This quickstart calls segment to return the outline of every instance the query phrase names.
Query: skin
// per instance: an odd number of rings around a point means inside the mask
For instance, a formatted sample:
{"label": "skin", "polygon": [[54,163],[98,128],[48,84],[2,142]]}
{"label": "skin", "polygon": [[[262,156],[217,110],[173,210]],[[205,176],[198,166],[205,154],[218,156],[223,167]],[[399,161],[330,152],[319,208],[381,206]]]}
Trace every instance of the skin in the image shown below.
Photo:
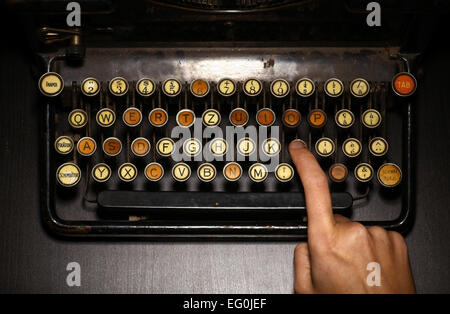
{"label": "skin", "polygon": [[[307,149],[303,143],[297,140],[290,143],[289,152],[298,172],[305,191],[308,223],[308,242],[301,243],[296,247],[294,256],[295,278],[295,293],[415,293],[415,286],[410,267],[407,246],[402,236],[398,232],[388,231],[378,226],[366,227],[343,216],[337,214],[333,214],[328,179],[312,153]],[[366,270],[367,265],[372,262],[380,263],[380,285],[368,286],[367,278],[373,269]]]}

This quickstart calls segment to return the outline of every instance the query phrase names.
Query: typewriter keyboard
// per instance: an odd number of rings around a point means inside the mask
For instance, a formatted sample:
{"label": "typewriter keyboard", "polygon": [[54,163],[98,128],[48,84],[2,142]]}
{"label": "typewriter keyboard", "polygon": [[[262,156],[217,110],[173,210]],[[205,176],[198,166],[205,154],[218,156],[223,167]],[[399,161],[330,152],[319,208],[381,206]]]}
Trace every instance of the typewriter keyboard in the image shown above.
{"label": "typewriter keyboard", "polygon": [[[64,234],[132,235],[217,234],[245,234],[300,235],[304,230],[305,207],[301,184],[289,155],[288,146],[291,141],[303,141],[316,157],[329,178],[334,210],[371,224],[392,223],[404,210],[408,179],[407,159],[408,105],[404,103],[415,91],[417,83],[413,75],[402,68],[402,62],[388,57],[381,51],[377,51],[379,59],[359,54],[360,60],[343,52],[293,57],[291,50],[277,56],[234,50],[229,57],[225,50],[210,58],[206,48],[200,52],[186,48],[184,54],[177,50],[167,56],[172,63],[161,61],[166,53],[150,50],[148,55],[119,51],[112,55],[93,49],[82,66],[74,66],[64,61],[52,61],[52,69],[41,76],[38,85],[45,106],[47,150],[46,154],[48,215],[46,220]],[[342,63],[341,67],[333,68],[333,63]]]}

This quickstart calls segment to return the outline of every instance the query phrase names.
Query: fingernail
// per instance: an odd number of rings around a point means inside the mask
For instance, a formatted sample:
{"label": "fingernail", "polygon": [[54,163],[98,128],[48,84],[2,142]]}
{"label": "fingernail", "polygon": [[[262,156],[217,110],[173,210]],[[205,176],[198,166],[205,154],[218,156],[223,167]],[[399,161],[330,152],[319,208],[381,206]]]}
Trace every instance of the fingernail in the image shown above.
{"label": "fingernail", "polygon": [[305,143],[302,140],[296,139],[297,140],[293,140],[290,145],[292,149],[301,149],[306,147]]}

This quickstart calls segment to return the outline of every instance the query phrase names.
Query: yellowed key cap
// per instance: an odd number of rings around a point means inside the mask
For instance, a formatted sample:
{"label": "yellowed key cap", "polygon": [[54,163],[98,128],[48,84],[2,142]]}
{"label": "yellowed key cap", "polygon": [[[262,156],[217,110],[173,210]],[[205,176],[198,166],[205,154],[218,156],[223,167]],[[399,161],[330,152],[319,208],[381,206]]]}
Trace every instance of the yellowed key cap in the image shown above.
{"label": "yellowed key cap", "polygon": [[52,72],[48,72],[46,73],[45,73],[40,77],[38,85],[39,89],[43,95],[50,97],[54,97],[60,94],[62,91],[64,87],[64,82],[62,78],[58,73]]}
{"label": "yellowed key cap", "polygon": [[68,136],[61,136],[56,139],[54,144],[55,150],[59,153],[64,155],[68,154],[72,151],[74,147],[74,143],[72,138]]}
{"label": "yellowed key cap", "polygon": [[342,128],[348,128],[352,126],[354,124],[355,120],[354,114],[349,110],[347,109],[342,109],[337,112],[336,113],[335,117],[335,121],[338,126]]}
{"label": "yellowed key cap", "polygon": [[373,177],[374,172],[372,167],[370,164],[364,163],[360,163],[362,164],[357,165],[354,170],[354,174],[356,179],[361,182],[366,182],[370,181]]}
{"label": "yellowed key cap", "polygon": [[161,156],[166,157],[171,155],[174,149],[174,147],[175,145],[173,140],[169,138],[161,138],[157,143],[156,147],[157,151]]}
{"label": "yellowed key cap", "polygon": [[362,146],[360,141],[358,139],[354,138],[348,138],[343,142],[342,146],[342,150],[346,156],[351,158],[359,156],[362,150]]}
{"label": "yellowed key cap", "polygon": [[282,79],[273,80],[270,86],[270,90],[273,96],[277,97],[278,98],[282,98],[288,95],[290,91],[290,87],[288,82],[286,80]]}
{"label": "yellowed key cap", "polygon": [[251,138],[246,137],[239,140],[237,144],[237,152],[244,156],[248,156],[252,154],[255,150],[256,146],[254,142]]}
{"label": "yellowed key cap", "polygon": [[58,167],[57,171],[56,172],[56,176],[58,183],[65,187],[70,187],[74,186],[80,181],[81,177],[81,173],[80,169],[76,164],[69,162],[70,163],[65,163]]}
{"label": "yellowed key cap", "polygon": [[343,82],[336,78],[331,78],[325,82],[324,88],[325,92],[328,96],[333,97],[333,98],[338,97],[343,94],[344,88]]}
{"label": "yellowed key cap", "polygon": [[245,94],[249,96],[256,96],[260,94],[262,90],[262,85],[260,81],[256,79],[248,79],[243,85],[243,89]]}
{"label": "yellowed key cap", "polygon": [[202,118],[203,124],[208,127],[211,127],[219,125],[221,120],[221,116],[219,112],[217,110],[213,109],[208,109],[203,113]]}
{"label": "yellowed key cap", "polygon": [[209,147],[211,152],[214,156],[222,156],[226,154],[227,150],[227,143],[225,139],[221,138],[215,138],[209,143]]}
{"label": "yellowed key cap", "polygon": [[89,97],[90,96],[95,96],[99,93],[100,89],[100,84],[98,80],[92,77],[90,77],[83,80],[83,82],[81,84],[81,90],[84,95]]}
{"label": "yellowed key cap", "polygon": [[378,156],[383,156],[387,153],[388,149],[388,144],[386,140],[384,138],[380,137],[374,137],[369,143],[369,151],[375,156],[380,157]]}
{"label": "yellowed key cap", "polygon": [[94,167],[92,169],[91,174],[94,180],[100,183],[102,183],[108,181],[111,176],[111,169],[107,164],[103,163],[101,163],[94,165]]}
{"label": "yellowed key cap", "polygon": [[129,87],[127,80],[126,80],[122,77],[116,77],[112,79],[109,84],[109,89],[112,95],[117,96],[121,96],[125,95],[128,91]]}
{"label": "yellowed key cap", "polygon": [[377,176],[379,182],[385,187],[394,187],[398,185],[401,181],[402,177],[402,173],[400,167],[397,165],[393,163],[385,163],[378,169]]}
{"label": "yellowed key cap", "polygon": [[193,138],[186,140],[183,144],[183,150],[185,154],[191,157],[193,157],[199,155],[202,151],[202,144],[199,140],[195,138]]}
{"label": "yellowed key cap", "polygon": [[311,79],[307,78],[303,78],[296,82],[296,90],[297,94],[303,97],[308,97],[314,94],[315,90],[315,85],[313,81]]}
{"label": "yellowed key cap", "polygon": [[265,140],[264,140],[262,144],[263,152],[268,156],[273,157],[271,156],[276,156],[281,150],[281,145],[279,141],[275,138],[269,138]]}
{"label": "yellowed key cap", "polygon": [[264,181],[267,177],[268,176],[268,172],[267,168],[264,164],[258,163],[256,163],[251,165],[248,171],[249,176],[253,182],[260,182]]}
{"label": "yellowed key cap", "polygon": [[172,169],[172,175],[174,179],[180,182],[184,182],[184,181],[188,180],[191,175],[191,168],[186,163],[180,162],[176,164],[175,164],[173,168]]}
{"label": "yellowed key cap", "polygon": [[197,175],[200,180],[204,182],[210,182],[216,178],[217,172],[215,166],[210,163],[204,163],[200,165],[197,170]]}
{"label": "yellowed key cap", "polygon": [[88,118],[87,114],[84,110],[78,109],[74,109],[69,113],[68,118],[69,124],[74,128],[82,128],[87,124]]}
{"label": "yellowed key cap", "polygon": [[364,125],[368,128],[375,128],[379,126],[382,120],[381,115],[377,110],[373,109],[367,109],[362,115],[362,121]]}
{"label": "yellowed key cap", "polygon": [[323,137],[325,138],[321,138],[316,142],[315,147],[315,149],[318,155],[323,156],[321,157],[326,157],[330,156],[334,153],[335,149],[335,145],[333,141],[329,138]]}
{"label": "yellowed key cap", "polygon": [[137,176],[138,172],[136,167],[134,164],[130,163],[125,163],[121,165],[118,170],[118,175],[121,180],[125,182],[130,182],[134,180]]}
{"label": "yellowed key cap", "polygon": [[176,79],[168,79],[163,83],[162,87],[164,94],[170,97],[174,97],[180,94],[181,90],[181,82]]}
{"label": "yellowed key cap", "polygon": [[139,80],[136,85],[136,90],[140,96],[147,97],[152,95],[155,91],[155,86],[154,82],[150,79],[147,78],[143,78]]}
{"label": "yellowed key cap", "polygon": [[275,175],[277,179],[281,182],[287,182],[291,180],[294,176],[294,170],[292,166],[286,163],[282,163],[278,165],[275,170]]}
{"label": "yellowed key cap", "polygon": [[353,80],[350,85],[350,91],[353,96],[358,98],[362,98],[368,95],[368,94],[370,90],[370,86],[366,79],[360,78],[356,78],[358,79]]}
{"label": "yellowed key cap", "polygon": [[112,126],[115,122],[116,118],[114,111],[108,108],[103,108],[97,112],[96,117],[97,124],[102,127],[108,127]]}
{"label": "yellowed key cap", "polygon": [[234,81],[230,79],[226,78],[224,79],[223,79],[218,83],[218,87],[217,89],[220,95],[227,97],[232,95],[235,93],[236,89],[236,85]]}

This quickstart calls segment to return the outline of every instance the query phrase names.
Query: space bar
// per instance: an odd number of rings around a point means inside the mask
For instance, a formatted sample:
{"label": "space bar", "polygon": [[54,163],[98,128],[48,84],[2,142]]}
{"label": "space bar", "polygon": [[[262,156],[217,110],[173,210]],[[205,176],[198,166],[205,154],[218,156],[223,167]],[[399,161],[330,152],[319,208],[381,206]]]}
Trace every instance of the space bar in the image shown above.
{"label": "space bar", "polygon": [[[114,191],[108,190],[99,192],[97,200],[100,210],[104,212],[141,213],[149,212],[150,213],[173,211],[185,213],[194,212],[207,212],[222,213],[239,211],[239,213],[246,212],[289,212],[302,210],[306,209],[304,194],[293,192],[240,192],[236,193],[218,192],[160,192],[138,191]],[[334,210],[342,210],[349,209],[352,205],[353,199],[349,193],[332,193],[332,202]]]}

